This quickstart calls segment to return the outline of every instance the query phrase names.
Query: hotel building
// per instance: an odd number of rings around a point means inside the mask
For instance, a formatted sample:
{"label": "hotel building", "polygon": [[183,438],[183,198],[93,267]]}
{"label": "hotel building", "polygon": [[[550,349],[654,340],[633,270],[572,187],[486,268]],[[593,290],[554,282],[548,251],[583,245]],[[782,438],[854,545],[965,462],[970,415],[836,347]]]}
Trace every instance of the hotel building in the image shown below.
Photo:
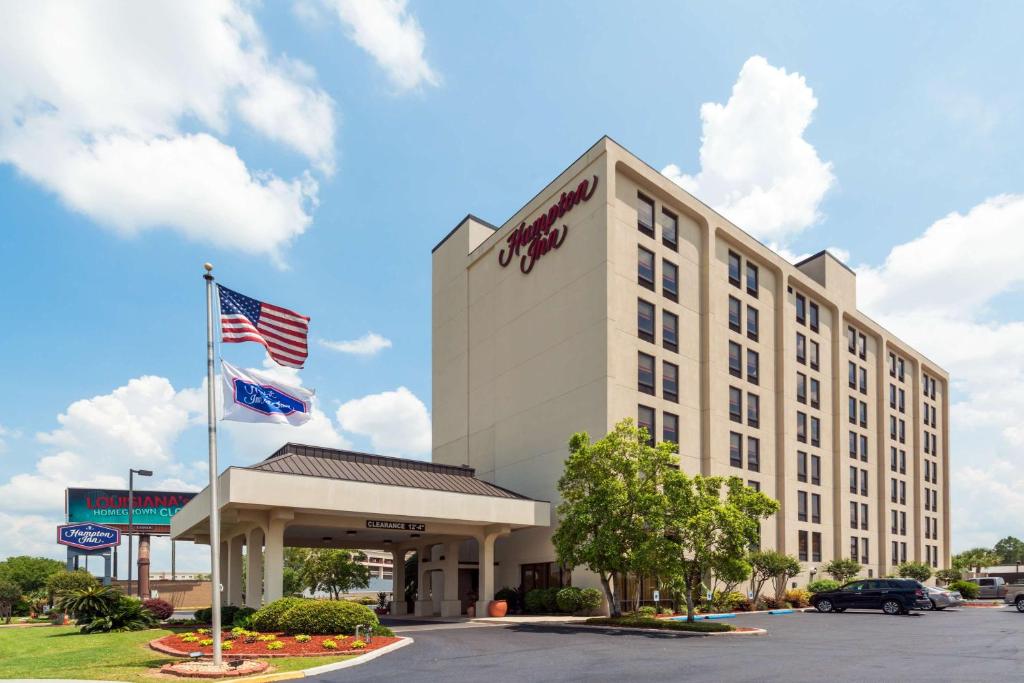
{"label": "hotel building", "polygon": [[468,215],[433,250],[433,462],[473,467],[478,478],[551,504],[552,526],[520,529],[495,544],[497,586],[596,585],[586,571],[559,569],[550,540],[568,439],[577,430],[599,438],[624,417],[634,417],[658,440],[677,442],[681,467],[685,472],[739,477],[780,501],[781,510],[762,524],[762,546],[796,555],[804,565],[803,583],[822,565],[838,557],[859,560],[868,576],[886,575],[904,560],[949,566],[949,508],[948,373],[856,309],[856,274],[826,251],[793,265],[605,136],[500,227]]}

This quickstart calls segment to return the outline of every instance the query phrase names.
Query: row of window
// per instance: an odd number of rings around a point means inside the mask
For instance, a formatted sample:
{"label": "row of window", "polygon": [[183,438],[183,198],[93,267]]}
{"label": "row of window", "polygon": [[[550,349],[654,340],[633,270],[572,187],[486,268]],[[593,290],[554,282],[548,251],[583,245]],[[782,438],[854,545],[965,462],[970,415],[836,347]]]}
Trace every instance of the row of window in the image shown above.
{"label": "row of window", "polygon": [[894,415],[890,415],[890,438],[893,440],[898,440],[901,444],[905,443],[906,435],[906,424],[903,419],[899,419]]}
{"label": "row of window", "polygon": [[[742,302],[734,296],[729,296],[729,327],[734,331],[742,334]],[[747,337],[754,341],[758,341],[759,335],[759,314],[757,309],[747,304],[747,322],[746,333]]]}
{"label": "row of window", "polygon": [[937,427],[937,411],[935,406],[931,405],[927,402],[923,402],[923,421],[925,425],[929,425],[932,427]]}
{"label": "row of window", "polygon": [[[743,468],[744,464],[743,454],[744,454],[743,444],[744,436],[736,432],[730,432],[730,465],[739,468]],[[749,436],[745,438],[747,442],[746,457],[746,468],[752,471],[759,471],[760,467],[760,439]]]}
{"label": "row of window", "polygon": [[809,461],[810,467],[808,467],[808,453],[801,451],[797,451],[797,480],[804,483],[808,483],[808,469],[810,475],[809,480],[812,485],[820,485],[821,481],[821,460],[819,456],[815,455],[809,455]]}
{"label": "row of window", "polygon": [[903,563],[907,562],[907,542],[902,542],[892,541],[892,557],[891,562],[894,564]]}
{"label": "row of window", "polygon": [[[851,559],[855,562],[859,562],[863,564],[869,564],[869,538],[865,537],[860,539],[856,537],[851,537],[850,551]],[[858,548],[860,551],[858,554]]]}
{"label": "row of window", "polygon": [[[656,442],[657,426],[656,411],[653,407],[642,405],[638,405],[638,425],[647,429],[649,436],[649,444],[653,446]],[[663,410],[662,416],[663,430],[662,441],[678,444],[679,438],[679,416]]]}
{"label": "row of window", "polygon": [[906,512],[904,511],[891,510],[891,533],[895,535],[907,536]]}
{"label": "row of window", "polygon": [[896,384],[890,383],[889,388],[889,400],[890,408],[897,410],[901,413],[905,413],[905,390],[901,388],[897,388]]}
{"label": "row of window", "polygon": [[889,366],[889,375],[896,378],[901,382],[903,382],[905,377],[905,364],[903,358],[898,358],[895,353],[891,352],[888,354]]}
{"label": "row of window", "polygon": [[[797,411],[797,440],[802,443],[808,443],[808,438],[807,430],[808,424],[808,415],[801,411]],[[812,416],[810,418],[810,444],[813,446],[820,446],[820,418]]]}
{"label": "row of window", "polygon": [[[729,371],[731,375],[739,378],[743,378],[743,370],[742,366],[743,350],[742,346],[738,342],[729,341]],[[759,353],[752,349],[746,349],[746,380],[755,385],[759,384]]]}
{"label": "row of window", "polygon": [[[730,419],[734,422],[743,423],[743,412],[742,408],[743,398],[743,393],[741,389],[734,387],[730,387],[730,394],[729,407]],[[748,425],[755,428],[759,427],[759,396],[748,392],[747,397],[747,411],[746,420]]]}
{"label": "row of window", "polygon": [[850,528],[854,529],[869,530],[869,509],[866,503],[859,504],[855,501],[850,501]]}
{"label": "row of window", "polygon": [[858,467],[850,466],[849,471],[850,475],[849,479],[849,489],[851,493],[866,496],[868,495],[868,480],[869,476],[867,468],[858,470]]}
{"label": "row of window", "polygon": [[[728,251],[728,277],[730,284],[738,288],[742,287],[741,278],[741,257],[733,251]],[[754,297],[758,297],[759,287],[759,274],[758,267],[747,259],[745,273],[746,277],[746,289],[747,293]]]}
{"label": "row of window", "polygon": [[807,324],[813,332],[819,331],[819,307],[817,303],[812,302],[808,303],[804,296],[800,294],[795,294],[796,310],[796,323],[803,325]]}
{"label": "row of window", "polygon": [[927,431],[923,431],[923,443],[924,452],[931,455],[938,456],[939,454],[937,443],[937,435]]}
{"label": "row of window", "polygon": [[[655,238],[655,204],[653,200],[638,192],[638,202],[637,206],[638,218],[638,230],[649,237]],[[659,217],[662,234],[662,244],[674,250],[678,249],[678,219],[677,215],[663,207]]]}
{"label": "row of window", "polygon": [[[809,532],[801,529],[798,533],[798,560],[805,561],[822,562],[822,536],[820,532]],[[808,552],[808,537],[810,537],[810,556]]]}
{"label": "row of window", "polygon": [[891,447],[890,452],[890,467],[891,471],[906,474],[906,451],[902,449],[897,450],[897,447]]}
{"label": "row of window", "polygon": [[895,478],[891,478],[890,497],[892,503],[906,504],[906,482]]}
{"label": "row of window", "polygon": [[[654,356],[639,351],[638,356],[638,391],[656,396],[656,370],[656,360]],[[679,369],[677,365],[663,360],[662,367],[662,397],[669,401],[678,402],[678,381]]]}
{"label": "row of window", "polygon": [[810,521],[813,523],[821,523],[821,499],[819,494],[813,493],[809,495],[807,491],[797,490],[798,521],[808,522],[808,497],[810,500]]}
{"label": "row of window", "polygon": [[926,516],[924,519],[926,527],[925,530],[925,538],[937,540],[939,538],[938,533],[938,519],[936,518]]}
{"label": "row of window", "polygon": [[936,568],[939,566],[938,553],[938,546],[927,545],[925,546],[926,554],[926,563],[930,564],[931,566]]}
{"label": "row of window", "polygon": [[796,335],[796,359],[798,363],[805,365],[809,365],[812,370],[819,370],[819,344],[812,340],[808,342],[806,336],[798,332]]}
{"label": "row of window", "polygon": [[809,404],[813,408],[817,409],[820,405],[820,383],[818,379],[812,378],[808,379],[808,375],[797,371],[796,392],[798,403]]}
{"label": "row of window", "polygon": [[866,336],[862,333],[858,332],[854,327],[849,326],[847,331],[848,343],[848,352],[858,355],[861,360],[866,360],[867,354]]}
{"label": "row of window", "polygon": [[[638,247],[638,284],[655,292],[655,254],[642,247]],[[678,301],[678,266],[667,259],[662,259],[662,292],[665,297],[673,301]]]}
{"label": "row of window", "polygon": [[[642,339],[651,343],[656,343],[656,327],[655,323],[656,309],[655,305],[643,299],[638,299],[638,336]],[[670,311],[663,309],[662,314],[662,344],[664,348],[674,352],[678,351],[678,316]]]}
{"label": "row of window", "polygon": [[859,456],[862,462],[868,462],[868,438],[864,435],[859,435],[853,431],[849,431],[849,453],[851,458],[855,459]]}
{"label": "row of window", "polygon": [[848,361],[848,383],[850,388],[859,390],[863,394],[867,395],[868,391],[867,368],[858,366],[854,361]]}
{"label": "row of window", "polygon": [[868,428],[868,407],[866,401],[859,401],[854,397],[848,397],[848,419],[850,424],[858,424],[863,428]]}
{"label": "row of window", "polygon": [[930,397],[932,400],[936,399],[936,381],[926,373],[924,373],[922,382],[923,394]]}
{"label": "row of window", "polygon": [[924,481],[935,484],[939,483],[937,475],[938,467],[937,463],[933,463],[925,459],[924,464]]}
{"label": "row of window", "polygon": [[934,489],[926,488],[924,489],[925,495],[925,511],[938,512],[938,491]]}

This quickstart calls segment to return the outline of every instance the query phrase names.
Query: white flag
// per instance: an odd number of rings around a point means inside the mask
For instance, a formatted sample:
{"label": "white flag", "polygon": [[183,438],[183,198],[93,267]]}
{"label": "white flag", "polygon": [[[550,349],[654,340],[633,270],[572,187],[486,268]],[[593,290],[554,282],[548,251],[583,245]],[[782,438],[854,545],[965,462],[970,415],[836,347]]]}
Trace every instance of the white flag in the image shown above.
{"label": "white flag", "polygon": [[306,423],[311,417],[312,400],[314,393],[304,388],[287,385],[267,375],[252,370],[240,370],[222,360],[222,374],[224,385],[224,420],[247,422],[287,423],[296,426]]}

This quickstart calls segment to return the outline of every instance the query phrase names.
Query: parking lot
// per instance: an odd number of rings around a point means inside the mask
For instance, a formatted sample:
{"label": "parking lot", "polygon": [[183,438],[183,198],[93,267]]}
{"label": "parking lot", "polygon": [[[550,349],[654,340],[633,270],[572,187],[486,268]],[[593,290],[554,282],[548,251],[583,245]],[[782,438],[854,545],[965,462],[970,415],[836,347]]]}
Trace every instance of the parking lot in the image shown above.
{"label": "parking lot", "polygon": [[406,632],[416,643],[375,661],[318,678],[323,681],[611,681],[691,679],[709,681],[941,681],[1018,680],[1024,670],[1024,615],[1010,609],[962,609],[890,617],[879,612],[848,612],[840,614],[741,615],[731,622],[738,626],[757,626],[770,630],[768,636],[680,637],[664,633],[638,633],[551,625],[482,626],[467,624],[412,627]]}

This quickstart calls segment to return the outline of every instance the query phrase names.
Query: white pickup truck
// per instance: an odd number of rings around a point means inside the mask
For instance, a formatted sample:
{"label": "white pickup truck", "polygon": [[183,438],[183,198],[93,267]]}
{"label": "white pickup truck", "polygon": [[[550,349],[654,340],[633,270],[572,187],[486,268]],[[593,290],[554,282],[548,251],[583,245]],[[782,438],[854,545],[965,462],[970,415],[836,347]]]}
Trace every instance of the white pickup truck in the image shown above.
{"label": "white pickup truck", "polygon": [[1018,612],[1024,613],[1024,584],[1015,584],[1006,586],[1007,590],[1004,600],[1005,603],[1015,605]]}

